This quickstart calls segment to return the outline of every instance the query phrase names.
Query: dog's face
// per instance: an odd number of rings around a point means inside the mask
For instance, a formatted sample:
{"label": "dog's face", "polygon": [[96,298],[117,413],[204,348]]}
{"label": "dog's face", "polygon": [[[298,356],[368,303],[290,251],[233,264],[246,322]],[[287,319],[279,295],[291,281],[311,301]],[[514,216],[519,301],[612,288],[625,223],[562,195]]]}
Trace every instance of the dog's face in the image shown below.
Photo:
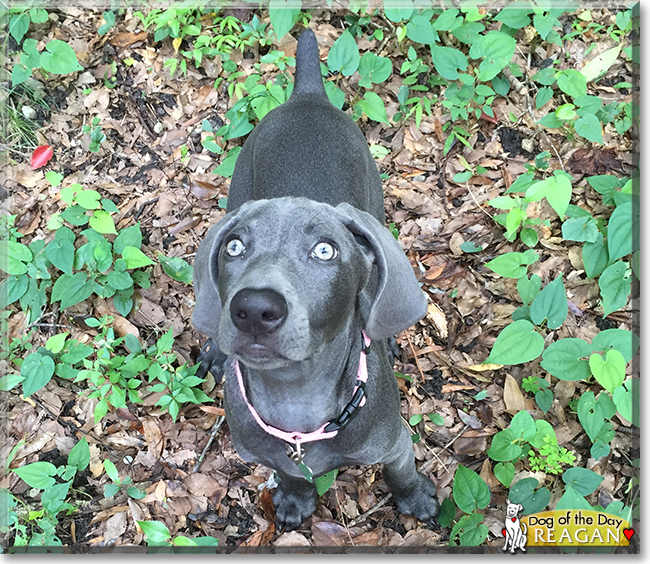
{"label": "dog's face", "polygon": [[263,202],[249,202],[239,209],[236,217],[220,235],[220,243],[213,256],[221,307],[218,341],[222,352],[253,368],[273,369],[311,357],[317,349],[331,341],[349,321],[354,312],[358,295],[367,284],[373,261],[372,252],[344,224],[331,206],[304,200],[293,200],[289,209],[286,198]]}
{"label": "dog's face", "polygon": [[511,519],[516,518],[519,512],[523,510],[523,504],[515,504],[511,503],[509,498],[506,503],[506,518]]}

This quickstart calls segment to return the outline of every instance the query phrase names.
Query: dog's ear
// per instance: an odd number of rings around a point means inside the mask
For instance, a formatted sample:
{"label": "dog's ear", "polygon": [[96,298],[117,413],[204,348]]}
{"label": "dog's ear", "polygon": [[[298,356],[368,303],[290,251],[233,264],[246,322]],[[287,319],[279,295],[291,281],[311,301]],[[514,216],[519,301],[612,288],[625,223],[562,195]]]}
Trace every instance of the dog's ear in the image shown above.
{"label": "dog's ear", "polygon": [[209,229],[195,256],[193,272],[193,282],[196,304],[191,319],[192,326],[211,338],[217,339],[222,306],[217,284],[218,274],[218,256],[220,247],[229,228],[234,222],[237,216],[237,210],[226,215]]}
{"label": "dog's ear", "polygon": [[518,504],[519,511],[523,511],[524,508],[522,504]]}
{"label": "dog's ear", "polygon": [[506,502],[507,505],[510,505],[511,503],[509,499],[507,499]]}
{"label": "dog's ear", "polygon": [[378,276],[376,290],[365,328],[367,335],[372,339],[383,339],[392,337],[421,319],[427,313],[427,300],[418,283],[410,263],[396,240],[389,230],[371,215],[343,202],[336,209],[345,225],[353,234],[361,236],[367,240],[372,251],[378,268]]}

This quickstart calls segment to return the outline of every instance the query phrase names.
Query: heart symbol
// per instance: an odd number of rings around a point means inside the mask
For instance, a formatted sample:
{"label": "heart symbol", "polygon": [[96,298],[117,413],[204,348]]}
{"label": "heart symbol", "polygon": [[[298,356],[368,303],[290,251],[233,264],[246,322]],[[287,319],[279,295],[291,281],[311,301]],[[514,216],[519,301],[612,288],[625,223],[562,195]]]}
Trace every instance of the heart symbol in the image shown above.
{"label": "heart symbol", "polygon": [[634,534],[634,529],[623,529],[623,532],[626,537],[628,540],[629,541]]}
{"label": "heart symbol", "polygon": [[511,518],[512,522],[516,522],[516,518]]}
{"label": "heart symbol", "polygon": [[506,529],[504,529],[506,528],[502,529],[502,533],[505,538],[506,534]]}

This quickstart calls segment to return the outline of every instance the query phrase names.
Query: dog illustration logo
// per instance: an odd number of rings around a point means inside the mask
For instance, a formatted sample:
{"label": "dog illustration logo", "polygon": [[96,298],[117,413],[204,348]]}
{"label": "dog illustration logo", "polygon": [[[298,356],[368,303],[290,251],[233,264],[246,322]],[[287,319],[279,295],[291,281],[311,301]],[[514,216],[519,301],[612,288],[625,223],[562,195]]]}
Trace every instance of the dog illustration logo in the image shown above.
{"label": "dog illustration logo", "polygon": [[524,507],[520,504],[512,504],[508,498],[506,501],[506,514],[505,527],[503,530],[505,541],[503,548],[504,552],[509,550],[514,554],[517,548],[525,552],[525,547],[527,540],[527,529],[526,525],[521,523],[518,514]]}

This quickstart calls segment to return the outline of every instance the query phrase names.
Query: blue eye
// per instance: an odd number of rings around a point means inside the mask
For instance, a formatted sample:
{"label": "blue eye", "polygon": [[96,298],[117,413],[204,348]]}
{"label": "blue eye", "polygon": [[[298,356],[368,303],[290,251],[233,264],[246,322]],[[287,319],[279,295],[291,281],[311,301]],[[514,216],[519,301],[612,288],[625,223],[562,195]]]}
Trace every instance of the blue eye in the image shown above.
{"label": "blue eye", "polygon": [[245,252],[246,248],[242,241],[239,239],[235,238],[230,240],[227,244],[226,248],[226,252],[230,257],[234,257],[241,256]]}
{"label": "blue eye", "polygon": [[328,261],[332,260],[338,256],[338,252],[337,248],[333,245],[325,241],[321,241],[315,245],[311,251],[311,257],[323,261]]}

